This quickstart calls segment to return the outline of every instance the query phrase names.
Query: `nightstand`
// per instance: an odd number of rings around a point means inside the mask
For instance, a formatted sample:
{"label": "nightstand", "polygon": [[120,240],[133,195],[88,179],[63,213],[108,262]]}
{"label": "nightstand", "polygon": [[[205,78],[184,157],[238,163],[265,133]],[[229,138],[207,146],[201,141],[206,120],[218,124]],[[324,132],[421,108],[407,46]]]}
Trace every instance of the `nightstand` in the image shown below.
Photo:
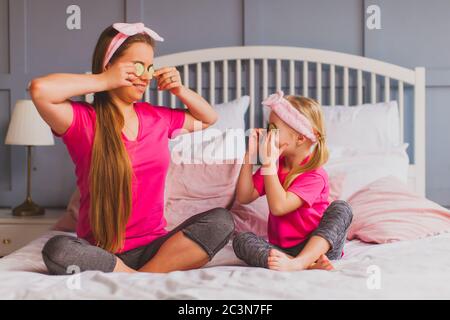
{"label": "nightstand", "polygon": [[45,215],[28,217],[18,217],[12,215],[12,209],[0,209],[0,257],[5,256],[22,247],[50,230],[57,221],[66,211],[64,208],[60,209],[45,209]]}

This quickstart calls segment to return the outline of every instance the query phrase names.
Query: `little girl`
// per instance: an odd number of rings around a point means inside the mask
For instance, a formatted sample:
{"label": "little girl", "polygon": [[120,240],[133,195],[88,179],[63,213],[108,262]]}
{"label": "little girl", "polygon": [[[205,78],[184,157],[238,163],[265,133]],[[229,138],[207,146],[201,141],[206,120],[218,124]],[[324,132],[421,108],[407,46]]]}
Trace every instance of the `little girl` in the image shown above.
{"label": "little girl", "polygon": [[271,109],[269,121],[269,131],[260,151],[263,165],[252,176],[252,164],[257,152],[258,139],[263,135],[262,129],[255,129],[250,136],[249,145],[238,181],[237,190],[237,199],[240,203],[247,204],[266,194],[269,207],[268,234],[269,242],[251,232],[237,234],[232,242],[236,256],[250,265],[284,271],[315,268],[329,270],[334,269],[329,259],[333,260],[341,258],[347,231],[352,219],[352,208],[344,201],[335,201],[329,205],[329,187],[327,174],[322,167],[328,159],[328,151],[325,140],[325,131],[321,107],[316,101],[305,97],[293,96],[284,97],[282,91],[277,91],[262,102]]}

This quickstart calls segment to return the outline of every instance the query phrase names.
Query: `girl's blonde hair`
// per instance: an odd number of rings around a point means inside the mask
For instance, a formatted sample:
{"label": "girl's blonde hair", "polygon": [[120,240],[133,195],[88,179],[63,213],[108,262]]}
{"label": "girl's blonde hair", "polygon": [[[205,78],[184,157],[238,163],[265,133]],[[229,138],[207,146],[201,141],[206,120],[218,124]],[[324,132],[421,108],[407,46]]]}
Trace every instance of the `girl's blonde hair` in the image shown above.
{"label": "girl's blonde hair", "polygon": [[314,100],[306,97],[289,95],[285,97],[295,109],[307,118],[310,122],[318,140],[310,158],[306,164],[295,170],[291,170],[288,174],[284,182],[283,186],[286,190],[294,180],[300,175],[305,172],[313,170],[318,168],[325,164],[328,161],[329,153],[325,137],[326,137],[325,126],[323,118],[323,115],[320,104]]}

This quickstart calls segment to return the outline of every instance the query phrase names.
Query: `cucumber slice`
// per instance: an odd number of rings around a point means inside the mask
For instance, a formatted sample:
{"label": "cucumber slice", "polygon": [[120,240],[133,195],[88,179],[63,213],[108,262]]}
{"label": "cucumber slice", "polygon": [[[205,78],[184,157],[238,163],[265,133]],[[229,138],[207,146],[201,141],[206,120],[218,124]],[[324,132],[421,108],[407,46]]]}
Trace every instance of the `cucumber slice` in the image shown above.
{"label": "cucumber slice", "polygon": [[154,75],[155,70],[153,66],[154,65],[150,65],[148,69],[149,75],[149,79],[152,79]]}
{"label": "cucumber slice", "polygon": [[142,76],[144,74],[145,68],[143,64],[138,62],[136,62],[135,65],[136,75],[138,76]]}

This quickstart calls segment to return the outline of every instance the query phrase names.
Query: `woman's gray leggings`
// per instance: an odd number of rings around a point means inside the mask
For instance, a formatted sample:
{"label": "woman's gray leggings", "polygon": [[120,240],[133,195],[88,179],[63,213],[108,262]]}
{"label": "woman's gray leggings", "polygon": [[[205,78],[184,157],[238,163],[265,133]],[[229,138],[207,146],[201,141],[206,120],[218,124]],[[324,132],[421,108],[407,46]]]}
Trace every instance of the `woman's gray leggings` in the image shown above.
{"label": "woman's gray leggings", "polygon": [[42,250],[42,256],[50,274],[55,275],[66,275],[70,274],[75,270],[80,272],[88,270],[99,270],[105,272],[113,272],[118,257],[129,267],[136,270],[139,269],[155,255],[163,243],[173,235],[179,231],[202,247],[208,255],[210,260],[214,257],[216,253],[226,245],[234,231],[234,221],[232,215],[227,209],[221,208],[215,208],[205,212],[192,216],[167,234],[157,239],[146,245],[132,249],[116,255],[96,246],[92,245],[86,240],[74,236],[62,235],[56,235],[47,241]]}
{"label": "woman's gray leggings", "polygon": [[329,259],[334,260],[340,259],[342,254],[347,232],[353,217],[351,206],[346,202],[341,200],[337,200],[332,202],[326,210],[317,229],[312,232],[306,240],[290,248],[282,248],[269,243],[265,239],[250,232],[241,233],[235,236],[233,240],[233,248],[236,256],[251,266],[268,268],[268,257],[271,249],[277,249],[290,255],[295,257],[299,254],[306,244],[310,237],[315,235],[326,239],[330,245],[330,250],[325,254]]}

